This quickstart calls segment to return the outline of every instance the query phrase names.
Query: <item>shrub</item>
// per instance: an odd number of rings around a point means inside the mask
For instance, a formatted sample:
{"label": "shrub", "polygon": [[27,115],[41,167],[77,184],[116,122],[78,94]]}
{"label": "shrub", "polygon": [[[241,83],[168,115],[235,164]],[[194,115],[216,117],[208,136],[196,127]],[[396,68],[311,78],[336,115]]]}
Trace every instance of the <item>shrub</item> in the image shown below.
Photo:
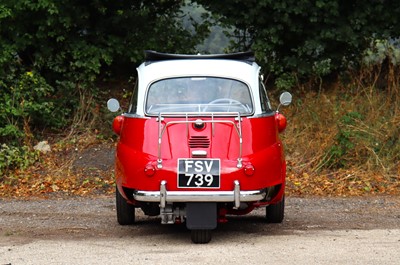
{"label": "shrub", "polygon": [[9,172],[15,169],[25,169],[39,159],[39,155],[37,151],[31,151],[27,146],[19,147],[8,145],[4,143],[0,145],[0,181],[4,181],[6,178],[10,179],[10,176],[7,176]]}
{"label": "shrub", "polygon": [[6,142],[11,145],[15,146],[24,144],[30,146],[33,135],[31,131],[33,126],[41,128],[58,123],[57,118],[53,114],[55,107],[51,97],[52,87],[47,84],[44,78],[31,71],[21,73],[9,82],[3,82],[3,86],[0,92],[0,136],[1,142]]}

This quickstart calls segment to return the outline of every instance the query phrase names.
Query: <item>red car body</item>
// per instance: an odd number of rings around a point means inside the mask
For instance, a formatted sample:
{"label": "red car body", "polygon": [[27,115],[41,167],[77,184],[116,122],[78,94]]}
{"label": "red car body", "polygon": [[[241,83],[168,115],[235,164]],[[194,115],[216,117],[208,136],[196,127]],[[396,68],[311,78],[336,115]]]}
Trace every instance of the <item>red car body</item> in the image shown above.
{"label": "red car body", "polygon": [[[265,90],[260,79],[259,68],[254,61],[251,53],[200,56],[176,55],[147,52],[147,60],[139,69],[139,82],[135,89],[129,111],[114,118],[113,129],[120,137],[117,146],[115,166],[117,207],[117,216],[120,224],[134,224],[134,208],[141,208],[147,215],[161,215],[161,223],[168,224],[186,222],[187,226],[192,232],[192,241],[196,243],[208,243],[211,238],[211,230],[216,228],[218,223],[227,222],[226,214],[247,214],[257,207],[266,206],[267,212],[266,217],[269,222],[282,222],[284,213],[284,199],[286,168],[283,146],[279,136],[286,126],[286,120],[283,115],[271,109]],[[167,98],[178,85],[195,84],[208,81],[212,84],[201,88],[201,98],[209,89],[213,97],[205,99],[206,103],[190,101],[170,103]],[[237,72],[231,75],[217,72],[204,67],[204,65],[223,64],[232,65]],[[234,86],[239,87],[245,92],[237,100],[227,96]],[[281,96],[281,104],[288,105],[291,99],[290,94],[286,93]],[[242,79],[236,76],[242,73],[246,76],[247,67],[252,75]],[[167,88],[165,84],[177,81],[175,85]],[[156,93],[167,90],[164,96]],[[230,88],[221,88],[229,83]],[[155,77],[148,77],[156,71]],[[168,69],[177,64],[174,70]],[[166,73],[159,74],[164,68]],[[151,65],[160,69],[151,69]],[[241,66],[244,70],[237,70]]]}

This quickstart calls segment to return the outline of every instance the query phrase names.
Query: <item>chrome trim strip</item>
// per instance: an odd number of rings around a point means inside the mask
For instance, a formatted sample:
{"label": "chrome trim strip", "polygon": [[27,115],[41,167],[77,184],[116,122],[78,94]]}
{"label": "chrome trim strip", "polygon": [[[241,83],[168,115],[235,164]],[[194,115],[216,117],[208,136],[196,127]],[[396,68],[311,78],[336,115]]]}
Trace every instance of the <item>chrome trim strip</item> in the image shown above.
{"label": "chrome trim strip", "polygon": [[148,117],[140,115],[133,113],[125,112],[127,113],[123,113],[123,116],[127,118],[135,118],[146,119],[150,119],[153,117]]}
{"label": "chrome trim strip", "polygon": [[192,157],[195,158],[205,158],[207,155],[207,151],[205,150],[193,150],[192,153]]}
{"label": "chrome trim strip", "polygon": [[[236,112],[161,112],[157,114],[150,114],[152,115],[147,114],[145,117],[154,118],[152,117],[157,117],[162,113],[163,117],[178,117],[185,118],[187,113],[190,117],[207,117],[211,116],[220,117],[237,117],[237,112]],[[249,118],[253,116],[252,114],[242,114],[241,117],[247,117]]]}
{"label": "chrome trim strip", "polygon": [[250,118],[248,119],[258,118],[262,118],[274,116],[276,112],[272,110],[264,113],[258,114],[247,118]]}

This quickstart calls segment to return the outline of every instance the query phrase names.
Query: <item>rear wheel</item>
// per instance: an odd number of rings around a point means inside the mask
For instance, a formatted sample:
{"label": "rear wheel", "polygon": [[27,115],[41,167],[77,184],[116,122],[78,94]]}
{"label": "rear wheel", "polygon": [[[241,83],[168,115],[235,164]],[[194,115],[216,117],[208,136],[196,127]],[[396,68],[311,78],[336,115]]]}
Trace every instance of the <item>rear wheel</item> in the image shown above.
{"label": "rear wheel", "polygon": [[135,220],[135,207],[131,204],[128,203],[125,199],[120,193],[117,187],[116,190],[116,201],[117,219],[119,224],[122,225],[129,225],[134,224]]}
{"label": "rear wheel", "polygon": [[280,202],[276,204],[272,204],[266,207],[266,214],[267,222],[272,223],[280,223],[282,222],[284,218],[285,198],[284,196]]}
{"label": "rear wheel", "polygon": [[204,244],[210,242],[211,238],[211,230],[207,229],[194,229],[196,230],[191,230],[191,239],[193,243],[200,244]]}

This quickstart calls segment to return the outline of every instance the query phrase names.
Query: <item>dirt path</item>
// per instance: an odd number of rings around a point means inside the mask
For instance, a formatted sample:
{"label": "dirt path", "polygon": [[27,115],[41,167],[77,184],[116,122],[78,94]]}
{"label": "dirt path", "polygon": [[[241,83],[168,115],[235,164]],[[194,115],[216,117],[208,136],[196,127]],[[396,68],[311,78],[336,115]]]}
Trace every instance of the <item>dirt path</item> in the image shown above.
{"label": "dirt path", "polygon": [[264,264],[272,262],[291,264],[330,263],[375,264],[379,263],[396,264],[400,258],[400,197],[330,198],[288,198],[285,219],[282,224],[265,224],[264,219],[264,210],[260,209],[247,216],[230,217],[228,223],[221,225],[214,231],[212,241],[206,245],[191,244],[190,234],[184,226],[163,226],[158,217],[148,218],[137,209],[137,225],[121,227],[117,224],[115,215],[114,198],[104,197],[102,198],[79,198],[23,201],[19,200],[0,200],[0,264],[116,264],[120,263],[139,264],[229,264],[243,262],[247,264]]}

